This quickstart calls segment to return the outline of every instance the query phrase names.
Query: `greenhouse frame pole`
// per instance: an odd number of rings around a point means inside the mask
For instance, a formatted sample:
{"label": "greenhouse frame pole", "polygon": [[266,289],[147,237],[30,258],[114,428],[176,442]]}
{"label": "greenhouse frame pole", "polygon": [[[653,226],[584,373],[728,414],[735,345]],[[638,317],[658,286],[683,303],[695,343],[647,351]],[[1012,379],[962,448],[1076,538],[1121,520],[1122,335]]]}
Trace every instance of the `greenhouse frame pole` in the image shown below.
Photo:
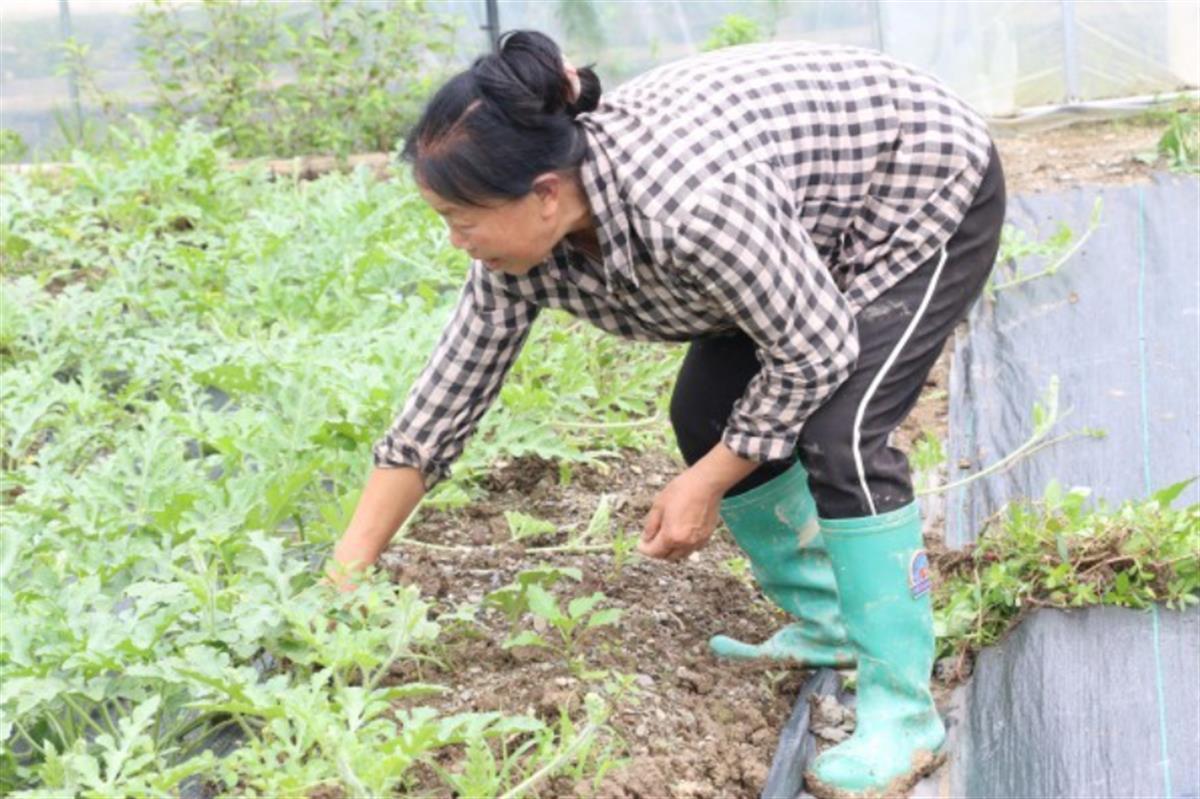
{"label": "greenhouse frame pole", "polygon": [[498,0],[485,0],[486,17],[487,21],[483,28],[487,33],[490,47],[493,53],[499,53],[499,45],[498,41],[500,33],[500,24],[498,6]]}
{"label": "greenhouse frame pole", "polygon": [[872,0],[871,4],[872,18],[872,31],[875,47],[875,49],[881,52],[885,52],[885,47],[883,29],[883,19],[882,0]]}
{"label": "greenhouse frame pole", "polygon": [[[72,62],[67,71],[68,92],[74,115],[78,133],[82,135],[83,126],[79,92],[78,78],[74,64]],[[64,44],[73,37],[69,6],[68,0],[59,0],[59,10],[60,38]]]}
{"label": "greenhouse frame pole", "polygon": [[1080,90],[1075,14],[1075,5],[1074,0],[1061,0],[1064,56],[1064,66],[1066,89],[1066,103],[1070,104],[1078,102],[1080,98]]}

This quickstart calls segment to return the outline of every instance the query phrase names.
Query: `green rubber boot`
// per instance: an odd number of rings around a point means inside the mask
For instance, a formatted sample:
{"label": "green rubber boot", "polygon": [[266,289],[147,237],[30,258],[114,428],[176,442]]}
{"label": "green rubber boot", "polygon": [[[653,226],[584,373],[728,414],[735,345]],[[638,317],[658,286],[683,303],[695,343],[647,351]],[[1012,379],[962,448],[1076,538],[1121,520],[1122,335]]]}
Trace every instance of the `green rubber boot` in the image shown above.
{"label": "green rubber boot", "polygon": [[836,575],[842,616],[858,660],[856,729],[851,738],[817,757],[805,776],[807,789],[822,799],[901,796],[939,763],[938,753],[946,735],[929,690],[934,648],[928,560],[923,548],[919,510],[915,502],[899,509],[875,516],[851,519],[821,520],[820,525]]}
{"label": "green rubber boot", "polygon": [[721,515],[736,541],[749,557],[753,574],[767,598],[801,621],[787,625],[762,644],[748,644],[719,634],[709,641],[711,650],[719,657],[738,659],[770,658],[795,661],[806,666],[845,666],[853,664],[853,653],[840,619],[835,578],[820,536],[815,504],[808,489],[806,471],[798,461],[787,471],[767,483],[721,502]]}

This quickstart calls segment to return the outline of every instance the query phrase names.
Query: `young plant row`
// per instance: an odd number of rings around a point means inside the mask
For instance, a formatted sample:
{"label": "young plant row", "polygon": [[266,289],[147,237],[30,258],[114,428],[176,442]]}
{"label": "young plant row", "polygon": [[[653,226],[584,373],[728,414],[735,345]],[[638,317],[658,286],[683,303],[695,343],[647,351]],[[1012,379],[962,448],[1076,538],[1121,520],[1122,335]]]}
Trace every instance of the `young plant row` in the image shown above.
{"label": "young plant row", "polygon": [[[156,130],[137,122],[117,153],[101,157],[76,152],[71,169],[54,177],[8,177],[0,194],[3,291],[0,295],[0,497],[4,528],[0,558],[0,792],[23,796],[170,795],[189,774],[214,779],[228,795],[281,796],[338,784],[349,795],[388,795],[422,785],[497,795],[557,771],[602,769],[607,699],[598,676],[587,716],[550,723],[518,714],[438,714],[430,697],[445,687],[393,682],[396,662],[424,663],[442,644],[416,589],[372,583],[343,598],[315,583],[317,567],[345,526],[370,463],[369,446],[384,430],[430,351],[457,293],[466,262],[448,248],[445,230],[404,181],[378,183],[363,173],[329,176],[313,183],[269,180],[261,170],[229,171],[219,139],[193,129]],[[628,423],[658,414],[675,355],[610,340],[553,317],[541,322],[484,427],[434,502],[466,502],[473,494],[471,478],[493,459],[533,453],[571,463],[659,440],[663,425]],[[583,630],[611,623],[617,616],[594,599],[543,588],[526,599],[554,631],[549,648],[572,647]],[[226,759],[204,754],[216,727],[238,731],[242,744]]]}

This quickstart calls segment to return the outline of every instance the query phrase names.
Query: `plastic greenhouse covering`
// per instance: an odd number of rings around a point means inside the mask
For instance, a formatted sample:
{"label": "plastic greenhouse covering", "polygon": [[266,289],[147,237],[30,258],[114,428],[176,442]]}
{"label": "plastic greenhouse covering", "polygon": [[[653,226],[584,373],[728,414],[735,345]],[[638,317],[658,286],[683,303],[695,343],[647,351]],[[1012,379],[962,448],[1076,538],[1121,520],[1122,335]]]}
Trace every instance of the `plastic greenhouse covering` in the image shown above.
{"label": "plastic greenhouse covering", "polygon": [[[1000,118],[1065,107],[1078,111],[1119,98],[1146,98],[1200,86],[1200,3],[1183,0],[1165,2],[1058,0],[1001,3],[900,0],[657,0],[653,2],[619,2],[615,0],[495,0],[499,30],[531,26],[555,36],[576,63],[595,62],[605,83],[611,87],[647,68],[700,50],[721,20],[734,13],[754,21],[760,38],[803,39],[881,49],[943,79],[983,113]],[[0,6],[0,48],[5,64],[0,73],[4,123],[35,145],[54,129],[53,111],[69,104],[69,79],[59,73],[61,43],[68,34],[90,46],[99,85],[135,99],[143,89],[136,65],[135,0],[8,0]],[[487,48],[488,0],[428,0],[433,10],[460,23],[454,38],[459,62]],[[382,12],[390,8],[385,0],[373,0]],[[288,9],[303,8],[303,2],[292,2]]]}

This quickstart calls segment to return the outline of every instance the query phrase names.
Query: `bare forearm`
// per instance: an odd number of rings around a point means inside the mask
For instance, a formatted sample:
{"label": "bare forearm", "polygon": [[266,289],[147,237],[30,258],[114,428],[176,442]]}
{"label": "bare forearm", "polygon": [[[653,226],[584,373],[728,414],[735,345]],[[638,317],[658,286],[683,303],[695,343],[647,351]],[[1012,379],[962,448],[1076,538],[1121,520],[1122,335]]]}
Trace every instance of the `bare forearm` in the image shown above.
{"label": "bare forearm", "polygon": [[419,470],[409,467],[395,468],[374,468],[368,479],[351,521],[334,550],[333,559],[347,569],[361,568],[373,564],[400,527],[411,514],[426,492]]}
{"label": "bare forearm", "polygon": [[718,442],[709,452],[691,467],[703,478],[706,483],[722,495],[758,468],[759,463],[738,456],[722,442]]}

